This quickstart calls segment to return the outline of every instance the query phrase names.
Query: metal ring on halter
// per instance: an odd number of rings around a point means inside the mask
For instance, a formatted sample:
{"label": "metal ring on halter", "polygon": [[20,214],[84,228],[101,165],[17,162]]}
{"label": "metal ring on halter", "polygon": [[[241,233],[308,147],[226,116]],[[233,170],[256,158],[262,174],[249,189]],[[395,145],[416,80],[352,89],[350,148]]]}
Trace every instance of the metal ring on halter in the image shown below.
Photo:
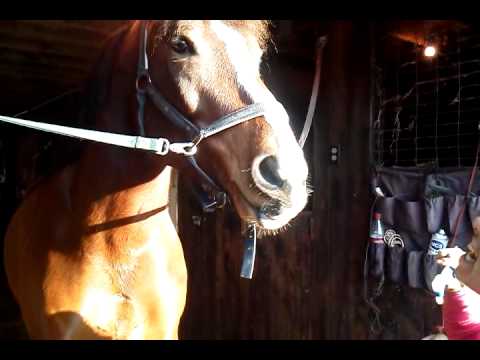
{"label": "metal ring on halter", "polygon": [[150,77],[148,73],[148,72],[145,71],[137,76],[136,81],[136,88],[137,92],[145,93],[150,82]]}
{"label": "metal ring on halter", "polygon": [[170,151],[171,151],[178,154],[182,154],[188,156],[192,156],[196,154],[198,148],[197,147],[194,143],[190,142],[186,143],[171,143],[170,146]]}
{"label": "metal ring on halter", "polygon": [[[198,144],[203,140],[204,136],[204,132],[201,128],[199,132],[199,133],[191,142],[187,143],[178,143],[181,144],[182,153],[186,155],[187,156],[191,156],[195,155],[198,149]],[[171,150],[175,152],[177,151]]]}
{"label": "metal ring on halter", "polygon": [[200,129],[198,135],[192,140],[192,144],[195,146],[198,146],[200,142],[204,139],[205,135],[205,133],[204,129]]}
{"label": "metal ring on halter", "polygon": [[227,196],[225,192],[223,191],[219,191],[221,192],[217,192],[214,196],[214,199],[216,203],[216,207],[219,208],[223,208],[226,204],[227,200]]}

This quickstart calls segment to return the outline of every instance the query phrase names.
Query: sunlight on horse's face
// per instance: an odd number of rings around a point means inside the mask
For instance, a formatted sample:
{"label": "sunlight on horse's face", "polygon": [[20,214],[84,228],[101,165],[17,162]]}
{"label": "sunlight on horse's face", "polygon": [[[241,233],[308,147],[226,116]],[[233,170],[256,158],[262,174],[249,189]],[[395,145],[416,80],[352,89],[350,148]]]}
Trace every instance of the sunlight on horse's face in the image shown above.
{"label": "sunlight on horse's face", "polygon": [[267,38],[266,23],[258,21],[161,21],[155,31],[156,36],[151,46],[152,60],[158,64],[168,64],[163,71],[159,69],[151,78],[169,86],[178,99],[170,99],[184,114],[201,127],[208,125],[219,117],[252,103],[261,102],[266,106],[266,115],[237,126],[209,138],[200,144],[197,157],[201,166],[227,190],[241,218],[247,221],[255,221],[264,229],[275,230],[284,226],[303,209],[307,201],[307,181],[308,169],[302,152],[289,125],[289,118],[284,108],[267,88],[261,78],[260,66]]}

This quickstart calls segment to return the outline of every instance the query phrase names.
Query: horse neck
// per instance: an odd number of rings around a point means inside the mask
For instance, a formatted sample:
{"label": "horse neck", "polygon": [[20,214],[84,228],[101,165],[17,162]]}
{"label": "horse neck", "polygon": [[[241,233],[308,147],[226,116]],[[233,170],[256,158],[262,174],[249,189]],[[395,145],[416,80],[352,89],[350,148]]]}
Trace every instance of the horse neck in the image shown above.
{"label": "horse neck", "polygon": [[[160,207],[168,206],[168,193],[170,181],[171,168],[157,155],[146,153],[142,151],[120,148],[110,145],[90,144],[81,159],[77,173],[81,175],[84,186],[91,195],[89,201],[97,201],[109,196],[114,196],[118,198],[123,193],[133,199],[139,197],[138,201],[145,203],[151,203]],[[142,190],[148,189],[147,194]]]}
{"label": "horse neck", "polygon": [[[146,202],[142,197],[146,195],[141,191],[132,191],[132,189],[140,190],[146,187],[153,187],[156,202],[161,207],[167,204],[166,196],[168,192],[170,171],[161,157],[144,152],[93,143],[87,146],[81,161],[82,174],[86,185],[92,194],[91,201],[113,194],[128,193],[130,199],[140,197],[139,202]],[[104,104],[100,106],[95,115],[95,128],[102,131],[132,135],[139,135],[140,130],[137,117],[138,106],[136,96],[136,74],[138,59],[139,23],[135,22],[126,34],[122,36],[121,45],[110,52],[103,61],[110,66],[111,76],[101,77],[101,83],[97,86],[108,89],[104,93],[108,94]],[[100,71],[104,70],[105,66],[101,66]]]}
{"label": "horse neck", "polygon": [[[94,223],[106,223],[120,219],[140,220],[145,216],[162,212],[168,221],[168,204],[171,168],[166,165],[165,159],[157,155],[137,150],[127,149],[110,145],[92,143],[87,145],[77,167],[74,185],[75,193],[80,194],[75,201],[79,204],[78,208],[86,220],[88,226]],[[137,59],[138,29],[128,32],[124,45],[116,56],[120,61],[115,61],[113,74],[107,103],[102,108],[96,115],[96,123],[95,128],[105,131],[134,135],[139,135],[135,84]]]}
{"label": "horse neck", "polygon": [[[90,143],[86,147],[78,166],[75,186],[82,198],[78,199],[86,217],[90,220],[92,209],[99,215],[100,219],[93,219],[95,223],[102,221],[106,222],[116,218],[136,218],[141,219],[144,214],[163,212],[167,214],[170,183],[171,169],[166,163],[165,159],[158,155],[139,150],[130,149],[109,145]],[[127,101],[113,103],[122,105],[112,105],[99,115],[96,128],[117,133],[138,135],[136,116],[136,104],[131,98],[136,96],[133,91],[130,97],[126,96]]]}

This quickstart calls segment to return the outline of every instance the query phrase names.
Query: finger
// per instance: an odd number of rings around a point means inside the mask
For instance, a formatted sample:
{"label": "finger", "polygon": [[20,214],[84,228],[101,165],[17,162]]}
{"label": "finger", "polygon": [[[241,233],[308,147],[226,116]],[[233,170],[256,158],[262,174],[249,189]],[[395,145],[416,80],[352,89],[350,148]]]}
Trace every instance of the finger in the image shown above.
{"label": "finger", "polygon": [[461,256],[465,254],[465,252],[459,248],[454,248],[450,249],[444,249],[437,254],[436,258],[439,259],[449,259],[447,258],[453,259],[458,261],[458,260]]}
{"label": "finger", "polygon": [[454,260],[450,259],[445,259],[446,258],[442,259],[438,259],[437,262],[436,260],[437,264],[447,267],[450,267],[455,268],[458,262]]}

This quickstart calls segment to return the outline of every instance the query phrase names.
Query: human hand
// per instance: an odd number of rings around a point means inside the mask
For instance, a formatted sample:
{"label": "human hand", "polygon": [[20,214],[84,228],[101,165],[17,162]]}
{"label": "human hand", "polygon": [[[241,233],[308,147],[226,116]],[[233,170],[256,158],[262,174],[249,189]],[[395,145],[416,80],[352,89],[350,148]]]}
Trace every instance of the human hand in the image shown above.
{"label": "human hand", "polygon": [[459,266],[460,259],[465,253],[466,252],[457,246],[452,248],[447,248],[440,250],[438,254],[436,256],[436,260],[438,264],[455,269]]}

